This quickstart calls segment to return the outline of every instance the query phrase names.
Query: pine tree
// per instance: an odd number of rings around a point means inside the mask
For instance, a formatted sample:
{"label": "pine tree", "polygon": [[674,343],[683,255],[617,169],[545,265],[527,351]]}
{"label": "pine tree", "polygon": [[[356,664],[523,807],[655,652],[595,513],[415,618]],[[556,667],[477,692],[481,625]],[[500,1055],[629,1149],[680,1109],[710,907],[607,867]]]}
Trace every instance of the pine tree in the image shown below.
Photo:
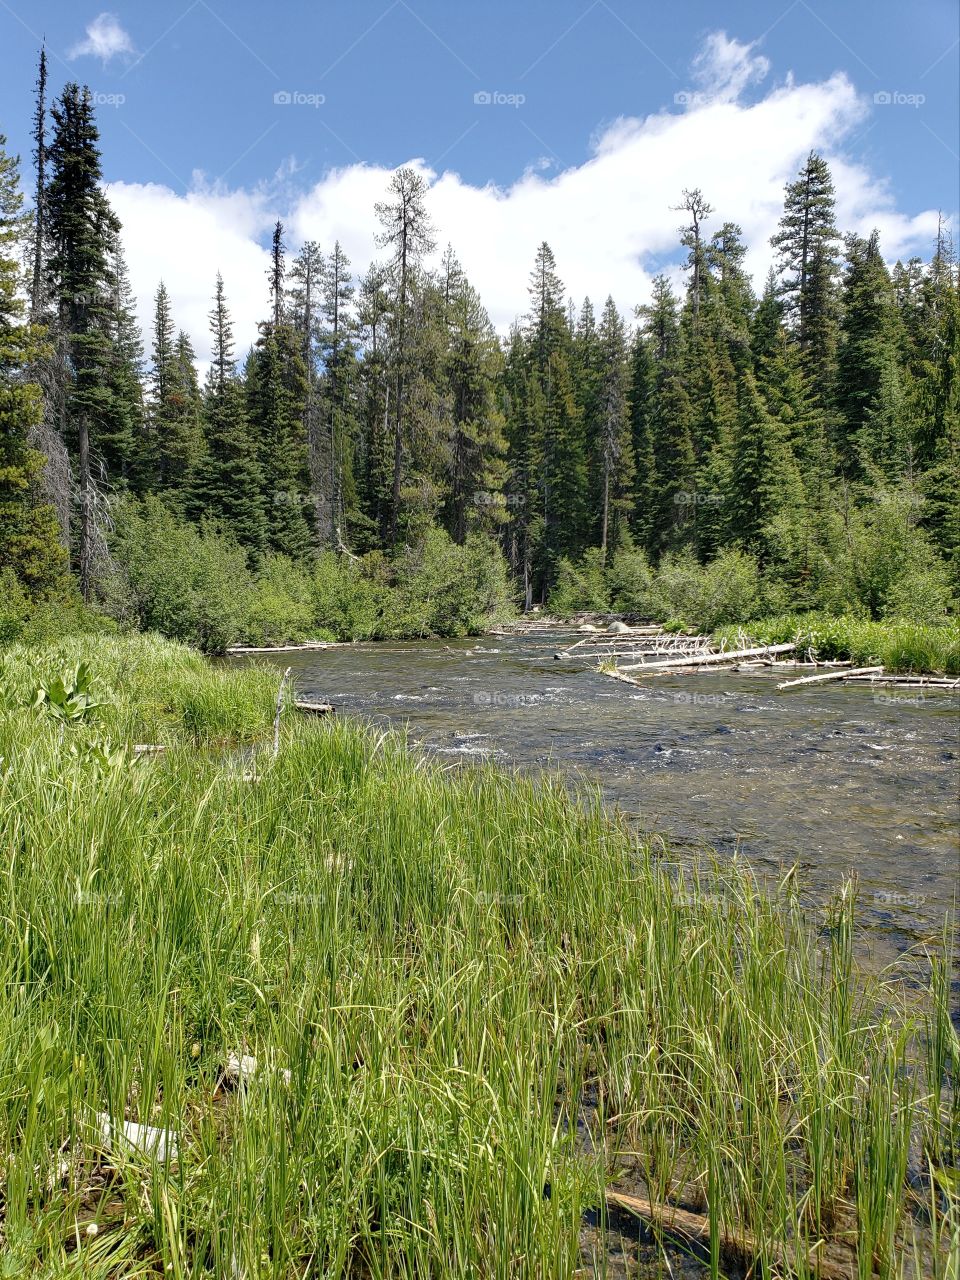
{"label": "pine tree", "polygon": [[524,612],[529,612],[533,604],[534,588],[534,566],[542,534],[542,522],[539,510],[539,485],[542,439],[542,416],[538,384],[530,370],[530,352],[521,330],[515,325],[511,331],[505,360],[501,391],[508,461],[505,490],[508,516],[506,542],[509,564],[521,582]]}
{"label": "pine tree", "polygon": [[786,307],[787,320],[800,348],[804,371],[821,404],[828,404],[834,383],[837,337],[837,298],[836,294],[838,233],[834,224],[834,190],[828,166],[821,156],[811,152],[797,179],[786,187],[784,212],[778,232],[770,241],[778,252],[782,294]]}
{"label": "pine tree", "polygon": [[29,446],[29,430],[42,420],[41,388],[26,377],[26,371],[42,357],[41,335],[33,325],[25,324],[17,257],[18,244],[25,229],[17,159],[6,153],[6,139],[0,134],[0,575],[10,569],[23,590],[34,600],[46,597],[63,582],[66,556],[58,538],[58,527],[53,507],[42,500],[40,480],[45,457]]}
{"label": "pine tree", "polygon": [[268,546],[293,558],[301,558],[309,552],[312,537],[306,514],[309,491],[308,455],[303,416],[307,393],[307,376],[299,337],[288,320],[285,305],[285,275],[282,227],[278,222],[274,235],[268,278],[270,282],[270,319],[260,325],[261,335],[246,365],[247,410],[256,441],[263,482]]}
{"label": "pine tree", "polygon": [[903,418],[902,391],[898,361],[902,340],[892,283],[880,251],[878,234],[876,230],[867,240],[851,235],[847,241],[848,266],[844,283],[843,310],[837,380],[837,403],[840,415],[838,434],[840,465],[847,477],[873,472],[893,480],[902,474],[907,464],[908,441]]}
{"label": "pine tree", "polygon": [[364,514],[362,519],[355,518],[354,543],[368,548],[376,544],[378,533],[387,526],[392,485],[391,458],[389,447],[390,384],[388,363],[390,303],[386,288],[387,272],[381,265],[373,263],[360,281],[357,315],[358,331],[364,354],[359,380],[359,409],[360,425],[355,463],[359,504]]}
{"label": "pine tree", "polygon": [[571,330],[567,323],[563,307],[564,289],[557,272],[555,258],[549,245],[545,241],[539,246],[528,286],[530,301],[526,331],[531,348],[534,366],[540,378],[544,377],[551,356],[557,352],[570,350]]}
{"label": "pine tree", "polygon": [[692,439],[693,409],[680,375],[667,364],[658,370],[656,398],[651,420],[651,433],[655,483],[651,524],[650,550],[655,557],[667,551],[679,550],[691,542],[694,530],[696,491],[696,463]]}
{"label": "pine tree", "polygon": [[30,318],[35,323],[39,322],[46,307],[46,282],[44,272],[47,249],[47,112],[46,98],[47,78],[47,62],[45,49],[42,45],[40,52],[32,132],[35,175],[33,223],[33,244],[30,298]]}
{"label": "pine tree", "polygon": [[694,336],[698,335],[700,311],[707,269],[706,252],[703,234],[704,224],[715,210],[705,199],[701,191],[697,189],[683,191],[681,203],[674,209],[686,212],[690,220],[679,229],[681,244],[689,250],[688,260],[685,268],[691,272],[690,295],[692,315],[692,327]]}
{"label": "pine tree", "polygon": [[652,428],[652,421],[656,382],[656,371],[648,334],[641,327],[634,334],[630,352],[629,395],[629,417],[632,453],[634,462],[634,484],[631,496],[632,516],[630,524],[632,535],[645,548],[649,548],[652,540],[655,485]]}
{"label": "pine tree", "polygon": [[77,553],[80,587],[86,599],[92,594],[95,548],[100,535],[100,488],[94,477],[94,464],[100,477],[105,479],[99,452],[101,425],[109,419],[112,394],[110,385],[111,345],[109,334],[109,300],[113,289],[110,247],[120,228],[102,190],[99,139],[89,90],[70,82],[51,109],[54,127],[48,155],[50,177],[45,197],[50,248],[47,270],[48,284],[57,300],[56,334],[63,351],[64,391],[63,435],[76,450],[79,474],[80,529]]}
{"label": "pine tree", "polygon": [[541,566],[541,597],[544,603],[553,584],[561,559],[579,557],[587,543],[587,463],[584,444],[582,416],[576,401],[568,355],[560,349],[550,354],[542,386],[542,470],[543,556]]}
{"label": "pine tree", "polygon": [[150,396],[147,415],[149,440],[150,490],[163,495],[169,506],[179,511],[189,499],[194,470],[202,450],[202,432],[200,422],[200,398],[193,353],[186,335],[176,333],[168,293],[162,281],[155,296],[150,382]]}
{"label": "pine tree", "polygon": [[319,363],[322,328],[319,310],[325,260],[319,246],[315,241],[306,241],[295,258],[290,271],[291,285],[288,291],[290,306],[290,321],[300,340],[302,357],[306,376],[306,392],[304,402],[304,432],[307,443],[308,466],[316,529],[319,539],[332,547],[335,543],[334,523],[335,502],[333,477],[333,450],[319,392]]}
{"label": "pine tree", "polygon": [[209,316],[212,339],[212,357],[204,392],[202,411],[205,447],[194,473],[188,512],[196,520],[209,518],[217,521],[253,552],[260,552],[265,545],[266,529],[262,495],[263,481],[247,418],[244,388],[237,376],[232,325],[221,276],[218,272],[213,306]]}
{"label": "pine tree", "polygon": [[400,517],[406,406],[405,396],[410,364],[411,305],[415,278],[420,262],[434,247],[433,230],[425,204],[426,184],[415,170],[405,166],[394,174],[389,187],[390,200],[376,204],[375,211],[382,227],[379,243],[392,251],[391,271],[393,295],[392,318],[395,325],[393,399],[393,462],[389,517],[386,532],[389,543],[396,544]]}
{"label": "pine tree", "polygon": [[445,524],[453,539],[461,544],[473,530],[493,531],[506,519],[506,506],[501,502],[505,471],[504,419],[496,403],[496,382],[502,362],[499,343],[476,291],[472,289],[459,270],[451,286],[449,273],[444,279],[444,296],[448,319],[449,341],[443,373],[450,398],[449,461],[446,481]]}
{"label": "pine tree", "polygon": [[357,430],[355,401],[356,383],[356,321],[353,313],[354,295],[350,262],[338,239],[325,263],[321,279],[321,355],[324,367],[323,401],[329,447],[329,486],[331,505],[330,535],[332,545],[339,550],[344,550],[343,528],[356,503],[353,473],[353,459]]}
{"label": "pine tree", "polygon": [[143,375],[143,343],[135,311],[135,303],[120,237],[115,233],[110,246],[110,280],[112,287],[106,302],[106,330],[111,354],[108,373],[110,394],[98,431],[99,448],[105,470],[112,483],[135,484],[139,476],[138,463],[144,447],[145,415],[142,383]]}
{"label": "pine tree", "polygon": [[627,381],[628,377],[626,339],[622,320],[612,297],[608,296],[604,308],[599,333],[602,371],[600,432],[601,516],[600,542],[602,557],[606,562],[608,544],[617,548],[626,529],[634,476],[633,446],[627,396]]}

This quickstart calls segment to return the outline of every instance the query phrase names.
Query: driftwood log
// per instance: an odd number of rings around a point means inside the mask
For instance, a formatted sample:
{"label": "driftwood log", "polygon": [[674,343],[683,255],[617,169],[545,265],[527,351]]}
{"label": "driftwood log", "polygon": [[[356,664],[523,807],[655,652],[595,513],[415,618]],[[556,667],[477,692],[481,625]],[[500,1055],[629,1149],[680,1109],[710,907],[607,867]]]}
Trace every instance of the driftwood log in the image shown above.
{"label": "driftwood log", "polygon": [[724,652],[694,653],[681,658],[659,662],[631,664],[620,668],[621,672],[641,671],[652,674],[664,671],[699,665],[733,662],[746,658],[764,657],[793,651],[796,647],[793,642],[750,649],[735,650]]}
{"label": "driftwood log", "polygon": [[839,670],[782,682],[777,685],[778,690],[782,690],[815,683],[848,679],[852,677],[868,675],[881,675],[885,672],[882,666]]}
{"label": "driftwood log", "polygon": [[[605,1198],[607,1205],[631,1213],[670,1235],[703,1245],[709,1245],[711,1224],[709,1217],[665,1204],[655,1204],[645,1198],[607,1190]],[[811,1272],[821,1280],[857,1280],[860,1274],[856,1254],[853,1248],[841,1242],[823,1242],[807,1248],[805,1257],[799,1257],[781,1244],[766,1251],[785,1272],[807,1275]],[[748,1233],[721,1228],[720,1254],[728,1261],[751,1270],[764,1253],[759,1240]]]}

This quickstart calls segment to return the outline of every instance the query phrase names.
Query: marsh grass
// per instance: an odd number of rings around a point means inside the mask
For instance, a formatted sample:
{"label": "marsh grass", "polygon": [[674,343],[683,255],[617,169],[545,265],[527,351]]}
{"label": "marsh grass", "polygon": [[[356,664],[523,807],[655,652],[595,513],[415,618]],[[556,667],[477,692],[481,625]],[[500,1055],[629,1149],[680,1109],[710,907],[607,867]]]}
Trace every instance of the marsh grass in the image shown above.
{"label": "marsh grass", "polygon": [[[192,742],[269,739],[277,674],[214,670],[168,643],[143,638],[6,658],[7,708],[0,718],[0,827],[5,855],[0,895],[0,1274],[59,1276],[569,1276],[605,1261],[583,1257],[581,1221],[630,1166],[653,1195],[711,1213],[711,1273],[724,1274],[723,1236],[747,1231],[759,1239],[759,1268],[773,1275],[785,1250],[803,1275],[808,1244],[844,1232],[859,1246],[861,1274],[949,1276],[956,1264],[957,1032],[949,1014],[951,955],[920,966],[923,991],[857,973],[853,961],[854,896],[845,888],[822,921],[806,917],[788,879],[777,894],[762,893],[741,864],[705,865],[686,883],[594,802],[575,803],[559,783],[508,776],[491,768],[445,771],[356,725],[285,723],[281,751],[246,781],[225,753],[196,750]],[[64,731],[21,707],[33,681],[87,655],[106,701],[100,722]],[[100,1113],[177,1133],[177,1161],[107,1150],[94,1118]],[[155,760],[103,759],[82,749],[85,740],[146,738],[152,729],[176,746]],[[243,1082],[223,1079],[229,1053],[256,1055],[257,1074]],[[907,1189],[911,1140],[916,1145],[921,1192]]]}
{"label": "marsh grass", "polygon": [[892,673],[938,673],[960,677],[960,625],[955,618],[938,623],[924,623],[907,620],[872,621],[854,617],[809,613],[784,615],[720,629],[716,638],[726,640],[729,648],[737,646],[744,635],[759,644],[796,642],[801,650],[813,650],[821,661],[850,660],[857,665],[879,663]]}

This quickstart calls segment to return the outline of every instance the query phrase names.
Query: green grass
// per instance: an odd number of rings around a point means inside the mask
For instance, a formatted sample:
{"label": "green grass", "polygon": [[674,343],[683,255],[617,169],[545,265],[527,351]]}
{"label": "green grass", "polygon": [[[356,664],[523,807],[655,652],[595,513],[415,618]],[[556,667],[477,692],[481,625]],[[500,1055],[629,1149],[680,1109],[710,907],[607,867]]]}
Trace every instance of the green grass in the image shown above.
{"label": "green grass", "polygon": [[[841,890],[825,921],[807,921],[787,881],[777,895],[761,894],[742,866],[706,866],[684,884],[596,804],[575,804],[557,782],[514,778],[490,768],[446,772],[409,753],[400,741],[347,723],[285,723],[278,757],[263,749],[251,782],[234,752],[198,751],[191,741],[269,739],[277,674],[213,669],[172,644],[147,638],[5,656],[6,709],[0,716],[0,1125],[0,1276],[569,1277],[582,1266],[581,1223],[629,1158],[654,1198],[709,1206],[716,1225],[757,1236],[762,1264],[844,1227],[861,1243],[862,1274],[947,1276],[960,1254],[960,1210],[951,1172],[960,1158],[960,1115],[949,1082],[958,1065],[958,1036],[949,1016],[951,955],[920,967],[922,991],[859,975],[852,958],[853,894]],[[33,687],[86,655],[108,704],[74,726],[22,707]],[[177,1161],[105,1155],[95,1113],[177,1131]],[[165,734],[178,747],[149,762],[111,754],[103,744]],[[913,1205],[904,1178],[910,1136],[937,1178]],[[258,1075],[238,1088],[222,1084],[229,1053],[257,1055]]]}
{"label": "green grass", "polygon": [[882,665],[889,671],[899,673],[938,673],[960,677],[960,623],[954,621],[935,624],[918,623],[905,620],[875,621],[810,613],[785,615],[721,629],[715,634],[732,648],[744,635],[759,645],[796,641],[800,649],[813,651],[820,661],[850,660],[859,665]]}
{"label": "green grass", "polygon": [[248,742],[257,737],[272,720],[280,681],[275,666],[255,663],[242,669],[228,665],[212,666],[202,655],[180,644],[154,635],[106,636],[70,637],[37,649],[18,644],[0,652],[0,706],[12,711],[29,701],[40,684],[74,670],[85,659],[94,670],[98,695],[103,705],[89,726],[96,737],[109,739],[115,744],[154,744]]}

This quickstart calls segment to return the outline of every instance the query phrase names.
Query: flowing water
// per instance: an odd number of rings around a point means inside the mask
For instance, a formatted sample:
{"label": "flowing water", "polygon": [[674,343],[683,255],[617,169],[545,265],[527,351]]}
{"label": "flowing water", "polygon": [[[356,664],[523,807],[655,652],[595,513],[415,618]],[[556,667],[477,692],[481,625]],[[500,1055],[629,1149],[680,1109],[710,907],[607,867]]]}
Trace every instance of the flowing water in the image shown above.
{"label": "flowing water", "polygon": [[935,938],[960,892],[960,707],[955,691],[874,689],[867,685],[825,684],[778,693],[770,671],[681,673],[651,678],[641,689],[609,679],[583,663],[553,658],[571,637],[532,632],[467,641],[361,644],[271,655],[279,667],[291,666],[299,696],[331,700],[339,713],[407,729],[411,741],[446,760],[492,760],[507,766],[561,770],[570,781],[598,784],[606,800],[648,833],[664,838],[678,863],[705,849],[746,856],[761,876],[799,862],[804,897],[814,910],[825,904],[843,876],[858,875],[864,938],[880,959]]}

